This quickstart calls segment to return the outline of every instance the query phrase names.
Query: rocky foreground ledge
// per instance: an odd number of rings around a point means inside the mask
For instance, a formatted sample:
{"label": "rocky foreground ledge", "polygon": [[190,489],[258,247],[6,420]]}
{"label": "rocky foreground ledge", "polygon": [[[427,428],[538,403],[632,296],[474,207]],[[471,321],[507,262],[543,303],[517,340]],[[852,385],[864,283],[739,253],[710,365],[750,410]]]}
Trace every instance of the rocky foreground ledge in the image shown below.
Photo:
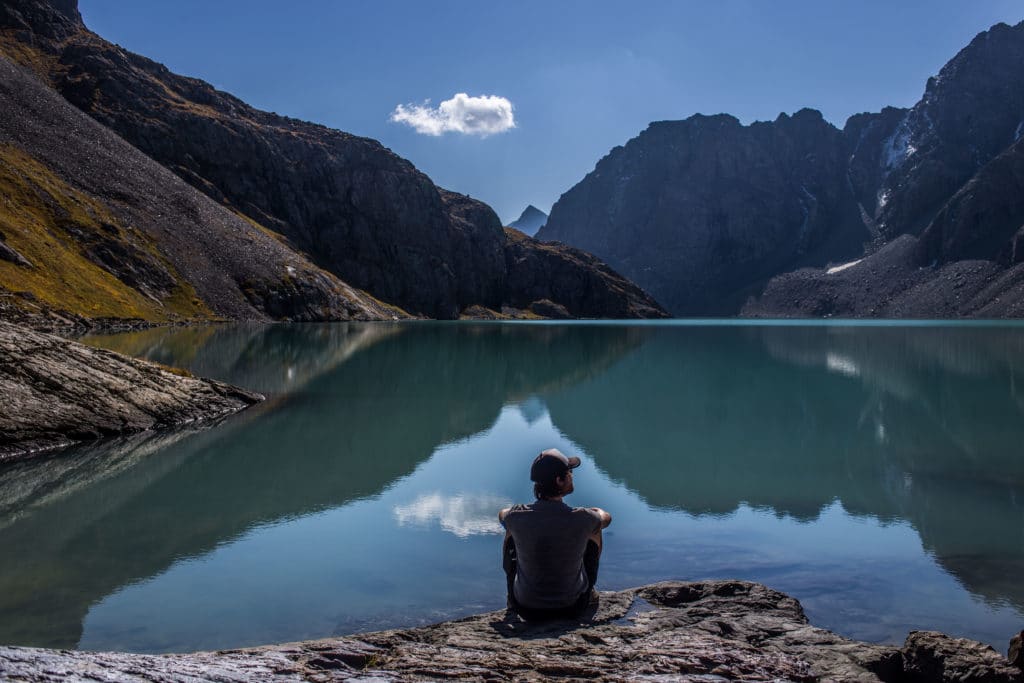
{"label": "rocky foreground ledge", "polygon": [[[599,601],[582,619],[528,625],[504,610],[426,627],[249,649],[176,655],[142,655],[0,647],[0,679],[22,681],[88,680],[93,681],[413,681],[451,679],[485,681],[587,680],[592,681],[903,681],[1024,682],[1022,670],[984,644],[930,632],[912,632],[903,647],[876,645],[849,640],[809,624],[797,600],[758,584],[735,580],[693,583],[667,582],[624,591],[602,593]],[[1019,655],[1019,637],[1011,656]]]}
{"label": "rocky foreground ledge", "polygon": [[262,396],[221,383],[189,376],[158,365],[88,346],[0,321],[0,462],[27,457],[39,452],[101,437],[198,422],[230,414],[261,400]]}

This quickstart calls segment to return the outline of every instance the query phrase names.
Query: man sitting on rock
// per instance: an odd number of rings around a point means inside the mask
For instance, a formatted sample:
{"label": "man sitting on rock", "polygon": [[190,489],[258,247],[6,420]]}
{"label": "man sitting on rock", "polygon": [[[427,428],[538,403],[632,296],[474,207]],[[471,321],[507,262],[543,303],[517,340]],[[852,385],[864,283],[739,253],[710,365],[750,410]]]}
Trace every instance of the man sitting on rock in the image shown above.
{"label": "man sitting on rock", "polygon": [[535,502],[527,505],[520,504],[501,510],[498,517],[506,532],[503,557],[503,564],[507,578],[508,606],[526,619],[539,619],[577,616],[584,611],[590,602],[596,580],[602,546],[602,530],[611,523],[611,515],[598,508],[571,508],[563,502],[563,497],[574,491],[572,471],[582,463],[578,457],[567,457],[555,448],[542,451],[532,463],[530,477],[534,484]]}

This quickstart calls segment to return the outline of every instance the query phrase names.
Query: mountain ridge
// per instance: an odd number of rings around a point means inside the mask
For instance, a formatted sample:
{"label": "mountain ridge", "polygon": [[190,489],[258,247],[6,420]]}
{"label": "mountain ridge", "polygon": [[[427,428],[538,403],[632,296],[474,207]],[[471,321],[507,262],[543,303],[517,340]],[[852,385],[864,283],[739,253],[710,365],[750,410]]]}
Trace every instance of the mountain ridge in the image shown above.
{"label": "mountain ridge", "polygon": [[[811,109],[742,127],[731,115],[696,115],[679,122],[655,122],[625,145],[611,150],[590,173],[558,200],[538,238],[565,242],[590,251],[645,288],[677,315],[731,315],[788,316],[843,315],[1008,316],[1021,315],[1014,275],[1017,229],[1024,225],[1024,208],[1012,199],[1023,191],[1012,148],[1024,128],[1024,24],[998,24],[978,35],[928,81],[920,101],[909,109],[892,108],[850,116],[840,131]],[[982,298],[966,303],[952,285],[966,278]],[[882,272],[921,289],[913,296],[870,273]],[[941,266],[980,260],[988,266],[955,268],[942,274]],[[860,260],[867,265],[829,273],[830,267]],[[901,297],[898,306],[880,293]]]}

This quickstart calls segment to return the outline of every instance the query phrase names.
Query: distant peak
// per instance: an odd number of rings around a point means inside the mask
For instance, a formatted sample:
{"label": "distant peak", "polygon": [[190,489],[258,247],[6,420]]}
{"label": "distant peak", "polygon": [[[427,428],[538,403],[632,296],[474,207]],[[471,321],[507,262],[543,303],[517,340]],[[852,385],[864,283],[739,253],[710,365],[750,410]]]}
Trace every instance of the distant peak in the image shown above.
{"label": "distant peak", "polygon": [[546,214],[531,204],[524,209],[517,222],[538,217],[545,219],[548,218]]}
{"label": "distant peak", "polygon": [[531,204],[526,207],[518,219],[510,224],[510,226],[519,230],[532,237],[547,222],[548,216]]}

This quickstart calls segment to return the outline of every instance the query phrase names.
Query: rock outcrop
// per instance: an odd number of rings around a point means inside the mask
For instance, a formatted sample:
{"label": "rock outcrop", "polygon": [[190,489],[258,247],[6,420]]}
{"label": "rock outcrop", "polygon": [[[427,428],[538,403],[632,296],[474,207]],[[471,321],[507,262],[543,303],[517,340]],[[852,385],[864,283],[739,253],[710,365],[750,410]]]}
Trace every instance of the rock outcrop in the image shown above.
{"label": "rock outcrop", "polygon": [[[914,107],[852,116],[841,131],[810,110],[745,127],[730,116],[695,116],[683,121],[654,123],[638,137],[611,151],[588,176],[558,200],[539,238],[562,241],[590,251],[645,288],[677,315],[838,316],[962,317],[967,316],[1016,317],[1022,315],[1019,265],[1024,249],[1018,246],[1024,221],[1024,169],[1020,139],[1024,123],[1024,22],[1012,27],[1001,23],[978,36],[927,83],[924,95]],[[841,271],[837,268],[863,258],[863,263]]]}
{"label": "rock outcrop", "polygon": [[479,681],[527,680],[662,681],[895,681],[1020,682],[1024,673],[986,645],[933,633],[913,631],[902,648],[852,641],[809,624],[798,601],[760,585],[737,581],[711,581],[698,583],[667,582],[614,593],[604,593],[581,619],[530,624],[502,611],[426,627],[241,650],[162,656],[0,647],[0,671],[14,680],[33,681],[81,680],[104,681],[160,680],[277,681],[412,681],[452,679]]}
{"label": "rock outcrop", "polygon": [[[521,293],[509,289],[505,256],[506,238],[496,214],[482,202],[437,188],[427,176],[374,140],[258,110],[200,80],[179,76],[158,63],[109,43],[86,29],[72,0],[55,4],[42,0],[11,0],[0,7],[0,51],[37,73],[70,102],[215,201],[274,234],[340,280],[415,315],[452,319],[471,306],[497,310]],[[285,309],[305,296],[300,291],[281,297],[253,296],[259,305]]]}
{"label": "rock outcrop", "polygon": [[262,396],[221,383],[178,374],[167,368],[76,343],[0,321],[0,462],[30,455],[40,451],[107,436],[198,422],[227,415],[262,400]]}
{"label": "rock outcrop", "polygon": [[511,223],[507,226],[515,229],[531,237],[535,236],[539,229],[546,223],[548,216],[544,213],[532,205],[528,205],[517,220]]}

